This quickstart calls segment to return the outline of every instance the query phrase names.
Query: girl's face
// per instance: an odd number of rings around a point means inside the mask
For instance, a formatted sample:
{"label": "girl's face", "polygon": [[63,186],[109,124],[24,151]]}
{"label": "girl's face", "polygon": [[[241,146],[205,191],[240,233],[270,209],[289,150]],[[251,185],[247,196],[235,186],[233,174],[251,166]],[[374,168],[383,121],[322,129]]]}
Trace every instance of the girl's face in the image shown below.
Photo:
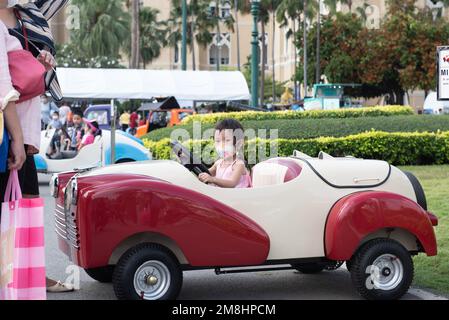
{"label": "girl's face", "polygon": [[233,158],[237,153],[238,148],[237,147],[239,144],[236,145],[235,142],[237,138],[234,133],[234,130],[230,129],[225,129],[227,130],[218,131],[218,129],[215,133],[215,147],[218,154],[220,158],[225,159],[229,159]]}

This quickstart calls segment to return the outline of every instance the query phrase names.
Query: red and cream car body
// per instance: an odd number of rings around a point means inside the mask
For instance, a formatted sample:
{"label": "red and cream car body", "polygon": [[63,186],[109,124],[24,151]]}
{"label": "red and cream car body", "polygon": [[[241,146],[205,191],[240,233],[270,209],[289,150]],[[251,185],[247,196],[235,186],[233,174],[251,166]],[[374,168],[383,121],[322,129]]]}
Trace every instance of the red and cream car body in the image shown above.
{"label": "red and cream car body", "polygon": [[226,189],[204,184],[185,166],[175,161],[155,161],[111,166],[82,173],[62,173],[52,179],[52,187],[56,201],[56,227],[60,247],[74,263],[85,269],[90,276],[100,281],[113,281],[117,297],[123,299],[172,299],[177,297],[182,284],[182,272],[197,269],[215,269],[217,273],[245,272],[249,266],[267,266],[249,271],[285,269],[285,264],[306,274],[336,269],[345,261],[355,286],[362,296],[369,299],[397,299],[407,292],[413,278],[413,264],[411,256],[422,252],[430,256],[437,255],[437,245],[433,227],[437,225],[437,218],[427,211],[424,192],[415,177],[381,161],[346,158],[333,158],[325,154],[315,159],[296,151],[291,158],[276,158],[257,164],[252,171],[253,187],[246,189]]}

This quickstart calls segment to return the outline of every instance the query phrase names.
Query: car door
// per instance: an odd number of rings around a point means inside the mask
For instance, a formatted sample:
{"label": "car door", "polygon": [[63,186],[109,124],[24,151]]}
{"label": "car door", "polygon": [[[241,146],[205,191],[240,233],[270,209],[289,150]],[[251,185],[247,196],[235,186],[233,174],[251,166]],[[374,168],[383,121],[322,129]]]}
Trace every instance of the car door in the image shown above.
{"label": "car door", "polygon": [[56,159],[58,160],[47,159],[48,167],[48,172],[55,173],[67,171],[71,171],[75,169],[81,169],[90,167],[101,166],[102,158],[103,141],[101,138],[96,140],[93,144],[83,147],[74,158],[70,159]]}

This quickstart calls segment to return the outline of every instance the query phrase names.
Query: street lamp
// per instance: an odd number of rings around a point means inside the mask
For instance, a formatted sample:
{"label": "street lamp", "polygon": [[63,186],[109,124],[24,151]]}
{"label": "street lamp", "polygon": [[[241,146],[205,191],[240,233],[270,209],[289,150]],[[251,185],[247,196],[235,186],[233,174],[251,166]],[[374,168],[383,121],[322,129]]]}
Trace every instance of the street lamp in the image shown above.
{"label": "street lamp", "polygon": [[251,45],[252,43],[252,49],[251,64],[252,62],[251,71],[251,85],[252,103],[252,107],[259,107],[259,99],[258,95],[259,89],[259,54],[259,39],[258,24],[260,8],[260,0],[251,0],[251,13],[253,16],[253,23],[252,40]]}

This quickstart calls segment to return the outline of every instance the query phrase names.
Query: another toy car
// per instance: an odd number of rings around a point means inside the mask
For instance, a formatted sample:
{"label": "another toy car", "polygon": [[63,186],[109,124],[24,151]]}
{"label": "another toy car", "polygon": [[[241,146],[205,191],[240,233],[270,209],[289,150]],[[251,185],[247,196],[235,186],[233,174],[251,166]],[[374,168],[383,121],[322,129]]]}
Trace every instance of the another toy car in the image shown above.
{"label": "another toy car", "polygon": [[[111,146],[110,139],[111,135],[110,131],[102,130],[102,136],[97,138],[93,144],[85,146],[79,151],[60,151],[60,158],[54,159],[47,156],[47,152],[55,133],[55,129],[46,131],[42,131],[41,136],[41,145],[39,154],[35,155],[35,161],[38,172],[43,173],[56,173],[94,167],[98,167],[111,164]],[[152,158],[148,149],[144,147],[142,141],[122,131],[116,131],[116,159],[115,163],[119,163],[140,161],[151,160]]]}
{"label": "another toy car", "polygon": [[414,176],[382,161],[347,158],[333,158],[323,153],[317,159],[298,152],[292,157],[270,159],[253,167],[253,189],[224,189],[201,183],[195,175],[208,170],[204,164],[191,164],[192,156],[174,144],[173,149],[183,163],[172,161],[155,161],[111,166],[82,173],[65,173],[53,177],[51,185],[56,201],[56,227],[60,249],[93,278],[102,282],[112,282],[118,299],[175,299],[181,289],[184,271],[214,268],[217,274],[261,271],[277,269],[284,270],[286,264],[306,274],[338,269],[345,261],[356,290],[366,299],[399,299],[409,290],[414,274],[412,256],[422,252],[430,256],[438,254],[434,228],[439,220],[427,210],[426,199],[421,185]]}

